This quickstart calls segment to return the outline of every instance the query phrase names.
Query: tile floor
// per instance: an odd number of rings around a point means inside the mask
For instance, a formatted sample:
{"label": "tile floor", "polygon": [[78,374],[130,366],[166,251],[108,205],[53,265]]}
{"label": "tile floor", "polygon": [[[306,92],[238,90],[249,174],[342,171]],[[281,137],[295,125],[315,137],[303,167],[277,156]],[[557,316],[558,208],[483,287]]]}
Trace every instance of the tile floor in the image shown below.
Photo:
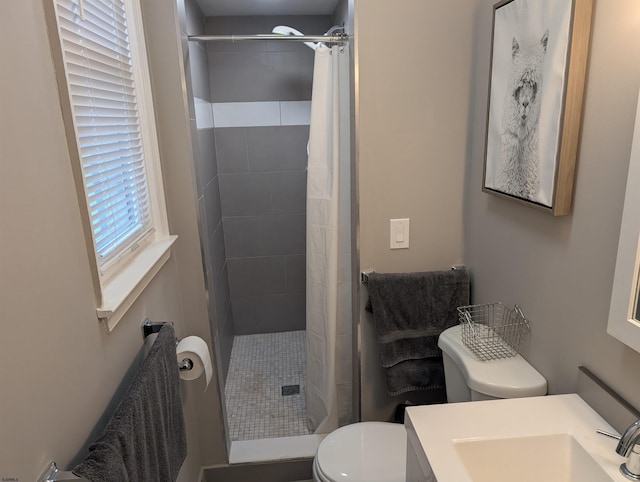
{"label": "tile floor", "polygon": [[[292,331],[288,332],[237,336],[234,339],[229,370],[225,390],[228,423],[231,441],[235,441],[294,436],[312,434],[306,424],[305,382],[306,378],[306,360],[305,331]],[[283,395],[283,387],[299,385],[299,394]],[[285,392],[295,392],[295,388],[285,388]]]}

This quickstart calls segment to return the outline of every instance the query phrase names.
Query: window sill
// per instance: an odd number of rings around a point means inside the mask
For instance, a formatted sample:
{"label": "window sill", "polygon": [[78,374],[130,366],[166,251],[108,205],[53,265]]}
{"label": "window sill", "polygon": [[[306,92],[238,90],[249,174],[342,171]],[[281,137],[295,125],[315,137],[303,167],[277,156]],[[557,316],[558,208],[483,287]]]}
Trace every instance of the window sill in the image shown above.
{"label": "window sill", "polygon": [[170,249],[178,236],[169,236],[168,238],[154,242],[148,246],[115,276],[102,286],[102,303],[97,309],[97,315],[99,320],[104,322],[107,330],[111,332],[169,258],[171,253]]}

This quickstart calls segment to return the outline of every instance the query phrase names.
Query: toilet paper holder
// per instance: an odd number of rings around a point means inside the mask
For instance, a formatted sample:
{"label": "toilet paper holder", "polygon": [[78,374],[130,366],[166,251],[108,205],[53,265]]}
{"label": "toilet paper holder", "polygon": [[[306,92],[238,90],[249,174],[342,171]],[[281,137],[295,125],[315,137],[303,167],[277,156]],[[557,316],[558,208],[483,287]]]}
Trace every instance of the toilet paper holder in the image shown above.
{"label": "toilet paper holder", "polygon": [[[173,325],[173,322],[154,322],[147,318],[142,323],[143,338],[147,338],[149,335],[153,334],[158,333],[164,324],[169,324]],[[178,367],[180,371],[190,371],[193,367],[193,362],[190,358],[186,358],[178,362]],[[176,343],[180,340],[176,340]]]}

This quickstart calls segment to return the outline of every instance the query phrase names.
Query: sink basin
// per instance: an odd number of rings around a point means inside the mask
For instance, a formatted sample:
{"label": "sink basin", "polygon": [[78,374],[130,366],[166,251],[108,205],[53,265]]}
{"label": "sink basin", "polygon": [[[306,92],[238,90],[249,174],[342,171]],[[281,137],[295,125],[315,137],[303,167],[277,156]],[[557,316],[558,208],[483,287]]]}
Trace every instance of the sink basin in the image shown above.
{"label": "sink basin", "polygon": [[576,394],[469,402],[409,407],[406,412],[405,425],[407,432],[407,481],[415,482],[629,482],[618,470],[624,459],[615,452],[617,441],[596,433],[596,429],[615,432],[613,428]]}
{"label": "sink basin", "polygon": [[455,440],[453,444],[464,466],[474,482],[536,482],[544,481],[565,482],[575,481],[588,482],[601,482],[612,480],[572,435],[564,433],[546,435],[510,438],[475,440]]}

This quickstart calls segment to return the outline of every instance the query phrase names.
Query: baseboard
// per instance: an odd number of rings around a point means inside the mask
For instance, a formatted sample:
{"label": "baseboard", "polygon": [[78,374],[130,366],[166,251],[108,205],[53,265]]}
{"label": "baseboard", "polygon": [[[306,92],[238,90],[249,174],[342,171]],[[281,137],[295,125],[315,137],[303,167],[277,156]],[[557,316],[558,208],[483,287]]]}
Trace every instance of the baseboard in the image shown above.
{"label": "baseboard", "polygon": [[203,482],[216,482],[220,481],[231,482],[245,482],[249,481],[272,482],[287,482],[312,480],[312,470],[313,458],[308,459],[242,464],[237,464],[226,466],[208,468],[204,470]]}

